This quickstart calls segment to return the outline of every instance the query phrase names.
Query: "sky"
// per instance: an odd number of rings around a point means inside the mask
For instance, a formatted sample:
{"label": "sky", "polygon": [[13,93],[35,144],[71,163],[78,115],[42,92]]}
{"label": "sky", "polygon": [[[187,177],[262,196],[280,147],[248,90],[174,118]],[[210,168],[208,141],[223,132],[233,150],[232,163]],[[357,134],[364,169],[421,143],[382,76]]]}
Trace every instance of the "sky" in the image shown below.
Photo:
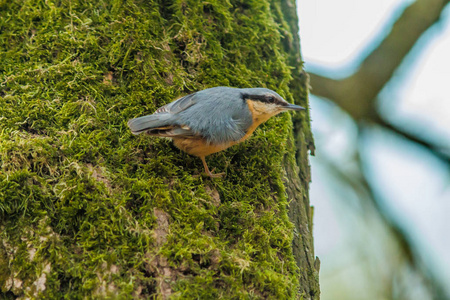
{"label": "sky", "polygon": [[[366,168],[374,183],[382,192],[383,205],[395,215],[409,231],[442,277],[450,282],[450,239],[446,238],[450,229],[450,203],[449,170],[438,160],[419,147],[415,147],[381,131],[375,129],[368,133],[370,137],[365,146],[368,164]],[[311,202],[315,206],[314,223],[315,249],[322,262],[321,281],[325,299],[331,299],[324,290],[337,284],[335,278],[348,272],[347,276],[361,279],[362,271],[352,267],[365,259],[357,256],[367,250],[356,253],[349,250],[361,239],[370,234],[365,228],[355,229],[362,222],[371,225],[371,221],[355,212],[355,194],[338,183],[339,179],[330,174],[320,157],[326,157],[334,161],[344,162],[349,159],[349,153],[356,140],[356,130],[350,119],[332,105],[311,96],[312,126],[316,141],[317,157],[311,159],[312,169]],[[350,74],[369,51],[375,47],[410,0],[314,0],[297,0],[300,25],[301,48],[307,71],[312,71],[332,77]],[[436,134],[430,137],[445,146],[450,147],[450,7],[447,7],[440,23],[427,32],[407,57],[391,81],[380,94],[381,111],[393,120],[401,120],[412,130],[419,133],[431,131]],[[347,198],[345,205],[335,199],[337,190]],[[344,270],[338,268],[346,264],[351,267]],[[367,255],[377,255],[369,250]],[[354,213],[348,213],[351,207]]]}

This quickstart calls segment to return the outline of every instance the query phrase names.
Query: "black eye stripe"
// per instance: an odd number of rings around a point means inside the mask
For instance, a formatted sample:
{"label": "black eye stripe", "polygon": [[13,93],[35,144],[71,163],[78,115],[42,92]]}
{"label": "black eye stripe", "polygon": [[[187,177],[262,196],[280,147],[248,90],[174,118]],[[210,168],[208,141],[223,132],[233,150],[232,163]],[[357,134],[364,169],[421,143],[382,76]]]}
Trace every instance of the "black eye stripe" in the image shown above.
{"label": "black eye stripe", "polygon": [[259,101],[264,103],[275,104],[281,106],[286,106],[287,104],[286,102],[273,95],[253,95],[249,94],[241,93],[241,96],[243,100],[250,99],[250,100]]}
{"label": "black eye stripe", "polygon": [[267,98],[262,100],[262,101],[267,103],[274,104],[281,106],[284,106],[288,104],[284,101],[273,95],[270,95],[265,97]]}

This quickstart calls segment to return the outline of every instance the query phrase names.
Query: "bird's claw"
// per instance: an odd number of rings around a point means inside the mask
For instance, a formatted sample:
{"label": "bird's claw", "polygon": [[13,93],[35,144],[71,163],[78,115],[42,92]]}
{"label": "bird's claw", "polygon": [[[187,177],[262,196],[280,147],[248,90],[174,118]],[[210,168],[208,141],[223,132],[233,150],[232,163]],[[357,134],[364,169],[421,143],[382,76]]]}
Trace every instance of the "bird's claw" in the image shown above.
{"label": "bird's claw", "polygon": [[220,178],[224,176],[225,174],[223,171],[222,173],[218,173],[214,174],[212,173],[206,174],[212,178]]}

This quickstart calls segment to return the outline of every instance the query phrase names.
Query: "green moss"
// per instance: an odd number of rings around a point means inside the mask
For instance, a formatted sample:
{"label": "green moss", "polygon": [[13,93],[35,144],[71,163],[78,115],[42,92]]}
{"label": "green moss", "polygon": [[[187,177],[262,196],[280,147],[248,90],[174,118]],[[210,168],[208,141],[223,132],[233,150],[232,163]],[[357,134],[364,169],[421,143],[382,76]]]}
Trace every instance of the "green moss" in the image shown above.
{"label": "green moss", "polygon": [[[131,135],[126,125],[128,119],[153,112],[158,107],[190,92],[213,86],[269,87],[293,102],[291,69],[283,43],[289,29],[283,19],[278,1],[201,1],[185,0],[163,1],[52,1],[31,0],[27,1],[0,1],[0,224],[1,228],[0,259],[0,298],[13,294],[34,297],[61,298],[67,294],[72,299],[113,296],[120,298],[156,294],[158,273],[149,269],[151,257],[163,256],[178,279],[172,286],[174,298],[285,299],[294,298],[299,283],[291,246],[293,228],[287,217],[287,200],[282,182],[281,165],[292,130],[290,114],[271,119],[258,129],[249,141],[207,158],[210,167],[227,173],[225,178],[214,180],[192,176],[201,172],[202,165],[199,159],[180,152],[167,140]],[[153,208],[159,208],[170,216],[166,240],[159,248],[154,233],[157,223]],[[18,289],[9,285],[12,274],[23,283]],[[45,273],[45,289],[36,288],[36,281]],[[210,190],[218,192],[220,203],[211,195]]]}

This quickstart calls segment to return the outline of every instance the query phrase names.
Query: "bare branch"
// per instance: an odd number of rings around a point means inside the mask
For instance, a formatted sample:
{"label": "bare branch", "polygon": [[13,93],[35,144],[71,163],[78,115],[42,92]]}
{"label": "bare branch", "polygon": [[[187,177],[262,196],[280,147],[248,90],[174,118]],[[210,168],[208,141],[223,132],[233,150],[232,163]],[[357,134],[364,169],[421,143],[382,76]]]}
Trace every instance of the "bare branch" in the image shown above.
{"label": "bare branch", "polygon": [[363,165],[358,149],[357,148],[355,158],[357,165],[357,170],[356,174],[349,175],[338,166],[329,160],[322,158],[321,160],[337,178],[350,186],[358,195],[362,203],[368,205],[367,208],[378,217],[395,239],[398,245],[398,249],[405,261],[419,276],[423,278],[425,284],[428,288],[434,299],[444,299],[448,298],[447,292],[437,277],[423,259],[418,250],[414,241],[403,226],[381,205],[382,201],[379,196],[374,190],[364,174]]}
{"label": "bare branch", "polygon": [[450,1],[448,0],[417,0],[404,10],[402,14],[393,26],[391,31],[378,47],[371,52],[361,64],[359,70],[350,77],[358,77],[357,81],[365,83],[365,87],[370,86],[370,90],[360,93],[370,100],[374,100],[385,84],[389,81],[393,74],[404,58],[418,40],[422,34],[438,21],[444,8]]}
{"label": "bare branch", "polygon": [[[400,250],[404,255],[409,265],[421,275],[424,280],[425,285],[429,288],[430,293],[432,293],[434,299],[445,299],[449,296],[442,282],[423,258],[412,237],[408,234],[408,230],[391,214],[383,207],[381,198],[373,189],[364,171],[364,163],[360,154],[360,150],[358,150],[356,154],[356,158],[360,174],[359,179],[360,183],[370,196],[369,198],[373,205],[376,212],[385,225],[386,225],[394,236],[398,244]],[[359,129],[360,134],[365,130],[361,126]],[[359,141],[362,140],[360,135]]]}
{"label": "bare branch", "polygon": [[339,80],[330,79],[316,74],[310,74],[310,83],[313,89],[312,93],[319,96],[325,97],[335,102],[350,114],[355,120],[368,119],[374,110],[374,104],[376,97],[384,86],[390,79],[404,58],[423,33],[438,21],[443,10],[450,0],[417,0],[404,10],[402,14],[393,26],[391,31],[376,49],[375,49],[365,58],[356,72],[349,77]]}
{"label": "bare branch", "polygon": [[376,49],[375,49],[365,58],[356,72],[347,78],[336,80],[316,74],[310,72],[310,82],[313,94],[318,96],[327,98],[337,104],[358,122],[365,121],[376,124],[428,149],[439,158],[450,164],[450,149],[443,150],[439,146],[409,132],[400,127],[385,121],[379,114],[375,106],[377,96],[386,83],[390,80],[394,72],[422,34],[438,21],[444,8],[450,0],[417,0],[405,9],[393,26],[391,31]]}
{"label": "bare branch", "polygon": [[440,159],[445,163],[450,164],[450,156],[446,153],[450,153],[450,149],[445,149],[445,146],[440,146],[435,143],[429,142],[424,139],[419,137],[408,131],[403,128],[388,122],[378,114],[376,114],[371,117],[370,121],[375,124],[396,134],[412,142],[425,148],[431,152],[435,156]]}

